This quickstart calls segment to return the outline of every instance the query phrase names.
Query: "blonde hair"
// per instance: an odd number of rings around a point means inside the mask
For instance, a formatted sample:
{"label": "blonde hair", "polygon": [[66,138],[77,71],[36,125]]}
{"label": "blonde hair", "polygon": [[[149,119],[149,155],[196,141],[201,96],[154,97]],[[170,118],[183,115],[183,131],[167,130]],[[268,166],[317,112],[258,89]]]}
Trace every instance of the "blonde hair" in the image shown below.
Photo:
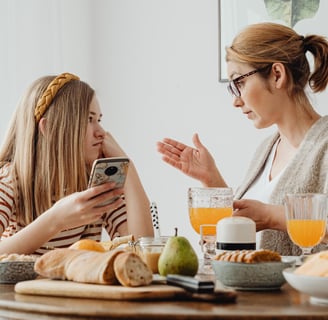
{"label": "blonde hair", "polygon": [[[317,35],[299,36],[293,29],[279,24],[271,23],[260,23],[247,26],[234,39],[231,46],[226,48],[226,60],[239,62],[248,64],[257,69],[276,62],[284,64],[287,73],[288,81],[288,85],[287,92],[291,98],[303,104],[307,99],[304,90],[308,83],[313,92],[319,92],[325,90],[328,80],[328,43],[325,37]],[[314,60],[314,69],[312,74],[306,55],[308,51],[312,53]],[[259,72],[265,79],[270,72],[270,68]]]}
{"label": "blonde hair", "polygon": [[9,162],[12,166],[12,176],[16,178],[14,182],[17,219],[23,225],[27,225],[52,206],[54,202],[71,193],[84,190],[87,186],[87,173],[85,160],[84,139],[86,134],[89,112],[89,107],[95,91],[87,84],[81,81],[74,79],[68,82],[58,90],[42,116],[46,121],[45,129],[42,134],[39,129],[39,125],[35,118],[35,108],[49,85],[57,77],[51,76],[45,76],[35,81],[28,89],[20,102],[14,115],[0,152],[0,167]]}

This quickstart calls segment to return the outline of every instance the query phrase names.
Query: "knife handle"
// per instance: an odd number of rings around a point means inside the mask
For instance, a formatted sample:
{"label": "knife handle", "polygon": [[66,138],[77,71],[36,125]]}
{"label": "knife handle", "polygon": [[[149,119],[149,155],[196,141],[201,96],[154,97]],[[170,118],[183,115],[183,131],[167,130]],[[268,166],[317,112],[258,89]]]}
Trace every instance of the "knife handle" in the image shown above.
{"label": "knife handle", "polygon": [[178,275],[172,274],[168,274],[166,278],[166,280],[167,284],[175,286],[181,287],[191,292],[200,293],[211,293],[214,291],[215,287],[215,282],[210,280],[201,280],[194,277],[188,276]]}

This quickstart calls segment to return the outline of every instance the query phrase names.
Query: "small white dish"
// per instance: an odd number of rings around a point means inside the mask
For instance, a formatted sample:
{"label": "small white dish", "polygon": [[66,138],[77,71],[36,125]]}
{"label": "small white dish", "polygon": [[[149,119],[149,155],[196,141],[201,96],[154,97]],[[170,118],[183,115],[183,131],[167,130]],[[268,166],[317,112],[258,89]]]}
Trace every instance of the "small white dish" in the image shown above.
{"label": "small white dish", "polygon": [[283,271],[283,274],[288,283],[295,289],[310,296],[310,302],[314,304],[321,304],[328,305],[328,277],[323,277],[294,274],[295,268],[288,268]]}
{"label": "small white dish", "polygon": [[302,265],[302,263],[301,256],[282,256],[282,261],[287,262],[293,261],[294,262],[294,266],[297,267],[301,265]]}

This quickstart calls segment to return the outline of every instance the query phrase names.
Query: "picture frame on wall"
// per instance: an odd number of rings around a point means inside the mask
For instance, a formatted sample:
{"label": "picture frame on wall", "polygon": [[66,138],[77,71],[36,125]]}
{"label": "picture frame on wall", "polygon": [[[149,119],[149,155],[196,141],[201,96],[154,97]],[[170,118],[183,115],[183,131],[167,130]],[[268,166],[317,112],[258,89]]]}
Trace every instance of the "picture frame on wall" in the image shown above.
{"label": "picture frame on wall", "polygon": [[227,82],[228,78],[226,69],[225,52],[225,48],[231,45],[233,39],[238,33],[243,28],[250,24],[265,22],[271,22],[278,23],[292,27],[297,32],[301,35],[304,35],[313,33],[327,36],[328,30],[326,23],[326,16],[325,12],[328,12],[328,0],[291,0],[289,1],[283,0],[218,0],[219,24],[219,82]]}

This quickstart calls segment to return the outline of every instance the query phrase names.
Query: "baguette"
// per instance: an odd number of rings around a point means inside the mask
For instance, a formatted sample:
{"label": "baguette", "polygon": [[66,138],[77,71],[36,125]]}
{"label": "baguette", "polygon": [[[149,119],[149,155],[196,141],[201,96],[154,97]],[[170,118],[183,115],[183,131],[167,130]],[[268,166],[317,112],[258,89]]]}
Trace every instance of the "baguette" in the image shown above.
{"label": "baguette", "polygon": [[117,278],[122,285],[127,286],[134,286],[132,287],[148,285],[152,282],[152,272],[149,268],[140,257],[136,254],[132,252],[125,252],[116,257],[114,261],[114,271]]}
{"label": "baguette", "polygon": [[38,258],[34,266],[34,270],[41,276],[53,279],[69,280],[78,282],[104,284],[118,284],[118,281],[115,275],[113,264],[116,257],[124,251],[122,250],[114,250],[102,253],[94,251],[72,249],[67,248],[63,249],[55,249],[48,252]]}

